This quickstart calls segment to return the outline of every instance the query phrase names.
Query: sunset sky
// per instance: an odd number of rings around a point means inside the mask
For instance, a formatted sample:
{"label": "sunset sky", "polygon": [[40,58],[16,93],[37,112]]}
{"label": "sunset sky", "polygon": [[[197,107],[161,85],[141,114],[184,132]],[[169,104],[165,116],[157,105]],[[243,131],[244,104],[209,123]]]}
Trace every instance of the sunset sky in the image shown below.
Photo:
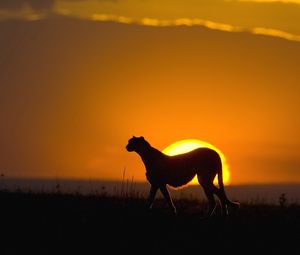
{"label": "sunset sky", "polygon": [[197,139],[208,142],[218,148],[225,156],[231,172],[231,184],[268,183],[300,183],[300,6],[300,1],[170,0],[17,0],[0,0],[0,172],[9,177],[29,177],[103,179],[120,179],[126,166],[126,177],[145,182],[145,171],[141,161],[136,154],[126,152],[125,147],[129,138],[142,135],[155,147],[162,150],[174,142],[185,139]]}

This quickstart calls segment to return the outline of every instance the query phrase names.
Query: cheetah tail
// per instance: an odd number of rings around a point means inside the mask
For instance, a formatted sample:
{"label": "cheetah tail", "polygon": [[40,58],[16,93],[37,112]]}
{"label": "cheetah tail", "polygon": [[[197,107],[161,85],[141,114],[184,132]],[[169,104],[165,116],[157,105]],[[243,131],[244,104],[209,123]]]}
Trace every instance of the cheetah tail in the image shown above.
{"label": "cheetah tail", "polygon": [[234,202],[228,199],[227,194],[226,196],[223,180],[222,166],[218,172],[218,182],[219,188],[223,195],[227,204],[228,205],[235,208],[239,208],[240,207],[240,203],[236,202]]}

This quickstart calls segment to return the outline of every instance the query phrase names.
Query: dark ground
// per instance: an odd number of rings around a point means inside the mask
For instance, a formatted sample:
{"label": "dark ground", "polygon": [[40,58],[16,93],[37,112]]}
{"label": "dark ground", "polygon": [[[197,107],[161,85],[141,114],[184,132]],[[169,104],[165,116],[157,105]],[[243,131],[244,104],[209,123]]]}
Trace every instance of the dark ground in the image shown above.
{"label": "dark ground", "polygon": [[283,207],[263,204],[242,204],[239,210],[231,213],[225,221],[219,215],[219,211],[209,220],[203,220],[206,204],[191,200],[180,200],[174,201],[178,209],[178,216],[171,215],[163,200],[156,201],[155,208],[151,211],[146,210],[144,198],[126,198],[110,197],[98,195],[92,196],[53,194],[34,194],[18,192],[1,192],[0,193],[0,215],[1,219],[0,254],[122,254],[200,254],[225,252],[229,254],[299,254],[300,246],[300,205],[287,205]]}

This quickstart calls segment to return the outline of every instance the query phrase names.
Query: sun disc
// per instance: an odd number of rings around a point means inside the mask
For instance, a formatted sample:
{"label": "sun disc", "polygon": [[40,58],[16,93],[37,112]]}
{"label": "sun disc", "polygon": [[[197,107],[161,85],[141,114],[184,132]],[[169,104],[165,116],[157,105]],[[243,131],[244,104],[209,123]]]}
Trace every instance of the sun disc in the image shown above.
{"label": "sun disc", "polygon": [[[223,180],[224,184],[229,184],[230,178],[230,174],[228,164],[226,163],[226,159],[223,153],[218,149],[214,146],[206,142],[195,139],[186,139],[184,140],[178,141],[172,144],[165,148],[162,152],[167,155],[172,156],[188,152],[198,148],[205,147],[215,150],[220,156],[222,162],[223,176]],[[196,175],[193,180],[189,183],[192,184],[198,184],[198,181]],[[217,178],[215,178],[214,183],[217,184]]]}

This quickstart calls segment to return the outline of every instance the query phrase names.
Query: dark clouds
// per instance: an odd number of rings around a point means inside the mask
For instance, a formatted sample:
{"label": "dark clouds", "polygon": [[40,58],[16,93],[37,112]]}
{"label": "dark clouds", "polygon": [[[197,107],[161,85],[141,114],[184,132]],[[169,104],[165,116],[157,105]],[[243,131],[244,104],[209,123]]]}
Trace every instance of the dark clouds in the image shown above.
{"label": "dark clouds", "polygon": [[[0,0],[0,10],[12,10],[10,11],[20,10],[26,6],[28,6],[37,11],[51,10],[53,9],[55,5],[59,0]],[[118,0],[96,0],[99,2],[118,2]],[[87,0],[85,0],[69,0],[69,2],[83,2]],[[63,1],[68,3],[68,0]]]}
{"label": "dark clouds", "polygon": [[39,11],[46,10],[50,10],[54,7],[55,1],[56,0],[0,0],[0,9],[7,10],[20,10],[26,6],[26,5],[30,7],[35,10]]}

